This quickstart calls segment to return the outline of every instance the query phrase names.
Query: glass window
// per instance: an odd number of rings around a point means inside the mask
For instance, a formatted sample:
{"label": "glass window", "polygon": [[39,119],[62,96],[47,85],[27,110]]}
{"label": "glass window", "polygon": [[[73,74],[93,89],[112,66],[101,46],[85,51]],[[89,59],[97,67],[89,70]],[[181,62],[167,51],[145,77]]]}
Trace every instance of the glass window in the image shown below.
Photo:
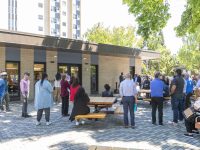
{"label": "glass window", "polygon": [[63,16],[66,16],[66,12],[64,10],[62,13]]}
{"label": "glass window", "polygon": [[75,14],[73,14],[73,19],[77,19],[77,15]]}
{"label": "glass window", "polygon": [[45,64],[39,63],[35,63],[34,66],[34,80],[37,81],[41,78],[42,73],[45,72],[46,68],[45,70]]}
{"label": "glass window", "polygon": [[43,3],[38,3],[38,7],[43,8]]}
{"label": "glass window", "polygon": [[66,37],[66,32],[63,32],[62,35]]}
{"label": "glass window", "polygon": [[43,31],[43,27],[39,26],[38,29],[39,31]]}
{"label": "glass window", "polygon": [[66,22],[63,22],[62,25],[65,26],[66,26]]}
{"label": "glass window", "polygon": [[6,62],[6,70],[8,75],[7,80],[8,78],[8,90],[9,94],[11,97],[12,100],[12,97],[19,97],[20,90],[19,85],[19,63],[17,62]]}
{"label": "glass window", "polygon": [[43,15],[38,15],[38,19],[41,20],[43,20]]}
{"label": "glass window", "polygon": [[73,24],[73,29],[77,29],[77,25]]}
{"label": "glass window", "polygon": [[67,65],[59,65],[58,68],[58,72],[61,73],[66,73],[68,70],[69,72],[68,67]]}

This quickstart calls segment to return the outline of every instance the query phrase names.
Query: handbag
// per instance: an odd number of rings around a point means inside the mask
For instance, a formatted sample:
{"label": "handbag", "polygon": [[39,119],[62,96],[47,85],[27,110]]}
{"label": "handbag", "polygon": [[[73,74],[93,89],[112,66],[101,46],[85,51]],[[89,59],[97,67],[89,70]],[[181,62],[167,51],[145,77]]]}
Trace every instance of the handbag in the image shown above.
{"label": "handbag", "polygon": [[195,111],[193,107],[190,107],[188,108],[183,111],[183,115],[186,120],[189,120],[195,116]]}

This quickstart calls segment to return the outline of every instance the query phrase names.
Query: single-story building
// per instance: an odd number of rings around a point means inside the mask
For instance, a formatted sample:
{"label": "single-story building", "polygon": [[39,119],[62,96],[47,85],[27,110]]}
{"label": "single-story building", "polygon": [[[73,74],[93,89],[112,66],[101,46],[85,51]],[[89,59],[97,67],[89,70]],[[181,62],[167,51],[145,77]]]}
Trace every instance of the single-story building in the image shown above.
{"label": "single-story building", "polygon": [[152,51],[145,51],[140,49],[104,44],[96,44],[78,40],[39,35],[17,32],[13,32],[2,30],[0,30],[0,70],[6,70],[8,73],[9,92],[12,100],[19,100],[20,95],[19,84],[24,72],[29,72],[30,74],[31,88],[30,97],[33,98],[34,88],[34,84],[40,74],[45,71],[49,76],[49,80],[53,82],[56,72],[64,73],[67,70],[71,76],[75,76],[79,77],[81,83],[86,90],[88,94],[97,94],[102,92],[104,88],[104,84],[106,83],[110,84],[113,91],[116,87],[116,82],[119,82],[119,76],[121,72],[128,73],[128,72],[141,74],[141,70],[142,60],[149,59],[157,59],[161,56],[159,53]]}

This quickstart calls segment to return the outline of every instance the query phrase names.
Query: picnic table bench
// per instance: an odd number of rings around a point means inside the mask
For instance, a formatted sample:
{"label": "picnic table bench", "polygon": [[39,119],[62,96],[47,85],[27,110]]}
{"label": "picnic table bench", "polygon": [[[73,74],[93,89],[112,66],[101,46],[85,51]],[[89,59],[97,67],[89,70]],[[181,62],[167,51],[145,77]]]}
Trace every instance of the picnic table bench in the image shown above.
{"label": "picnic table bench", "polygon": [[75,120],[78,121],[81,119],[103,119],[107,116],[106,115],[105,113],[88,113],[90,114],[83,115],[79,115],[75,116]]}

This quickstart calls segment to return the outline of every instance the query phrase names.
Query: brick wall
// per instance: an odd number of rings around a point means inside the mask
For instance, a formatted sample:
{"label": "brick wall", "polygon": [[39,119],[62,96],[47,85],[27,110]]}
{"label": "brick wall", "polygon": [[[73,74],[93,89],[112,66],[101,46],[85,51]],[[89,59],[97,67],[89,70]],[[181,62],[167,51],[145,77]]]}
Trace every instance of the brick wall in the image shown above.
{"label": "brick wall", "polygon": [[55,79],[55,75],[57,72],[57,51],[48,51],[47,49],[46,54],[46,71],[48,75],[48,79],[51,81],[53,81]]}
{"label": "brick wall", "polygon": [[0,45],[0,70],[5,70],[5,56],[6,58],[5,53],[5,47],[2,45]]}
{"label": "brick wall", "polygon": [[20,71],[21,79],[22,79],[24,75],[24,72],[29,72],[30,74],[30,99],[33,99],[34,97],[34,49],[25,48],[21,48],[20,55],[21,55],[20,59],[21,57],[20,63],[21,67],[20,65],[21,73]]}
{"label": "brick wall", "polygon": [[117,81],[119,85],[119,77],[122,71],[125,74],[129,72],[129,68],[130,60],[129,60],[130,58],[121,57],[107,56],[99,55],[99,93],[101,93],[104,89],[104,84],[108,83],[111,87],[113,91],[116,87],[115,84]]}

